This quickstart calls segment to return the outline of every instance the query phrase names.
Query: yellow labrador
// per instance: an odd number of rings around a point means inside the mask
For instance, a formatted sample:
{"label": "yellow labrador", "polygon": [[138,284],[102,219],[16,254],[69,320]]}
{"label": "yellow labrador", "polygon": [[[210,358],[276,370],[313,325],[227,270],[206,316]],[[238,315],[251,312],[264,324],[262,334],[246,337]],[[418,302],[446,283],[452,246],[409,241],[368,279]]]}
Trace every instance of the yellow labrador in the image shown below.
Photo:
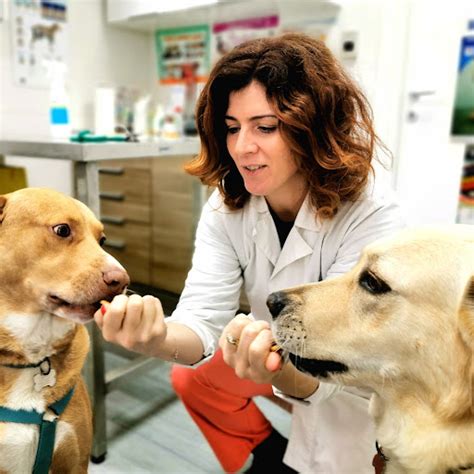
{"label": "yellow labrador", "polygon": [[444,229],[408,229],[393,238],[378,241],[366,248],[355,268],[344,276],[319,283],[303,285],[271,294],[267,303],[274,318],[274,331],[277,343],[290,353],[290,358],[299,369],[330,382],[367,388],[374,392],[370,405],[370,412],[375,422],[378,441],[387,459],[385,473],[455,473],[474,472],[474,245],[474,226],[457,225]]}

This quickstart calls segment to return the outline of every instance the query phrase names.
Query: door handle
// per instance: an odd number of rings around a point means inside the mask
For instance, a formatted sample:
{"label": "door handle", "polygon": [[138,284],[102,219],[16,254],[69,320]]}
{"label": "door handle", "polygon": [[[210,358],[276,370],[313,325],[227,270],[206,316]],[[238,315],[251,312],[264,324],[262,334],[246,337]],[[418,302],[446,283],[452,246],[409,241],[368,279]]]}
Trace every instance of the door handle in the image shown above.
{"label": "door handle", "polygon": [[412,91],[407,94],[412,102],[417,102],[420,98],[436,94],[436,90],[422,90],[420,91]]}

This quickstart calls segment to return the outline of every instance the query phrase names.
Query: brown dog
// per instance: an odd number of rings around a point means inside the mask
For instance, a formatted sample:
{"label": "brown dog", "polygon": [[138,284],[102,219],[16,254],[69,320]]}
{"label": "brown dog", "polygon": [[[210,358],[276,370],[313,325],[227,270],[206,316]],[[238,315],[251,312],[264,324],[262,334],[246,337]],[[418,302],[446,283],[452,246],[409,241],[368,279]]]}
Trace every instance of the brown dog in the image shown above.
{"label": "brown dog", "polygon": [[41,24],[31,25],[31,45],[34,45],[35,42],[46,38],[51,49],[55,41],[56,34],[61,28],[58,23],[54,23],[48,26]]}
{"label": "brown dog", "polygon": [[386,457],[386,473],[449,473],[474,472],[474,227],[460,225],[448,230],[406,230],[394,238],[379,241],[367,247],[356,267],[344,276],[319,283],[300,286],[270,295],[268,304],[274,318],[274,332],[278,344],[288,351],[293,362],[300,369],[330,382],[367,388],[374,392],[369,409],[376,425],[377,438]]}
{"label": "brown dog", "polygon": [[19,473],[48,473],[48,465],[51,460],[50,472],[87,473],[91,445],[92,433],[90,404],[81,371],[89,346],[88,334],[83,324],[91,320],[102,299],[109,299],[124,291],[130,279],[121,265],[101,248],[104,239],[103,226],[85,205],[76,200],[51,190],[27,188],[0,197],[0,472]]}

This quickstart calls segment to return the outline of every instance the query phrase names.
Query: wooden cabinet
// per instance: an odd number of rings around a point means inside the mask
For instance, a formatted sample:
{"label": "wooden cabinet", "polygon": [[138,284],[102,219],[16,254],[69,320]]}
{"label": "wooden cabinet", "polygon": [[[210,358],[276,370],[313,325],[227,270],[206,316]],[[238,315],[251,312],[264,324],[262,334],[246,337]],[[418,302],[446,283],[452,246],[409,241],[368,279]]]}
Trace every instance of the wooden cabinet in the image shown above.
{"label": "wooden cabinet", "polygon": [[183,165],[191,156],[176,156],[159,158],[138,160],[116,160],[104,162],[100,168],[100,190],[101,218],[104,224],[107,238],[105,248],[125,266],[130,275],[132,283],[140,283],[179,294],[182,290],[187,273],[190,267],[193,249],[193,185],[194,179],[183,171]]}
{"label": "wooden cabinet", "polygon": [[195,179],[183,172],[183,164],[189,160],[189,156],[175,157],[152,160],[152,199],[153,203],[152,214],[152,237],[153,247],[152,270],[152,286],[177,293],[181,292],[185,279],[190,267],[193,249],[193,201],[193,183]]}
{"label": "wooden cabinet", "polygon": [[99,172],[100,182],[99,186],[100,190],[101,219],[104,224],[107,239],[105,245],[106,250],[116,257],[128,271],[133,282],[139,282],[145,284],[151,284],[150,261],[152,256],[151,217],[152,199],[151,194],[150,159],[141,160],[117,160],[104,162]]}

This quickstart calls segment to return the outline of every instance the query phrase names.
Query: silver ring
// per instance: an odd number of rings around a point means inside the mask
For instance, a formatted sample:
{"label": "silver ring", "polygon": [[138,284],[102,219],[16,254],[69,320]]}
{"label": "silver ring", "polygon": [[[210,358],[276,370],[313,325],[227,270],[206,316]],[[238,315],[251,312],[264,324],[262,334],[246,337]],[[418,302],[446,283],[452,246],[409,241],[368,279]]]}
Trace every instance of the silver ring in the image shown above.
{"label": "silver ring", "polygon": [[239,340],[238,338],[234,338],[230,333],[227,333],[226,336],[226,341],[230,344],[237,347],[239,342]]}

